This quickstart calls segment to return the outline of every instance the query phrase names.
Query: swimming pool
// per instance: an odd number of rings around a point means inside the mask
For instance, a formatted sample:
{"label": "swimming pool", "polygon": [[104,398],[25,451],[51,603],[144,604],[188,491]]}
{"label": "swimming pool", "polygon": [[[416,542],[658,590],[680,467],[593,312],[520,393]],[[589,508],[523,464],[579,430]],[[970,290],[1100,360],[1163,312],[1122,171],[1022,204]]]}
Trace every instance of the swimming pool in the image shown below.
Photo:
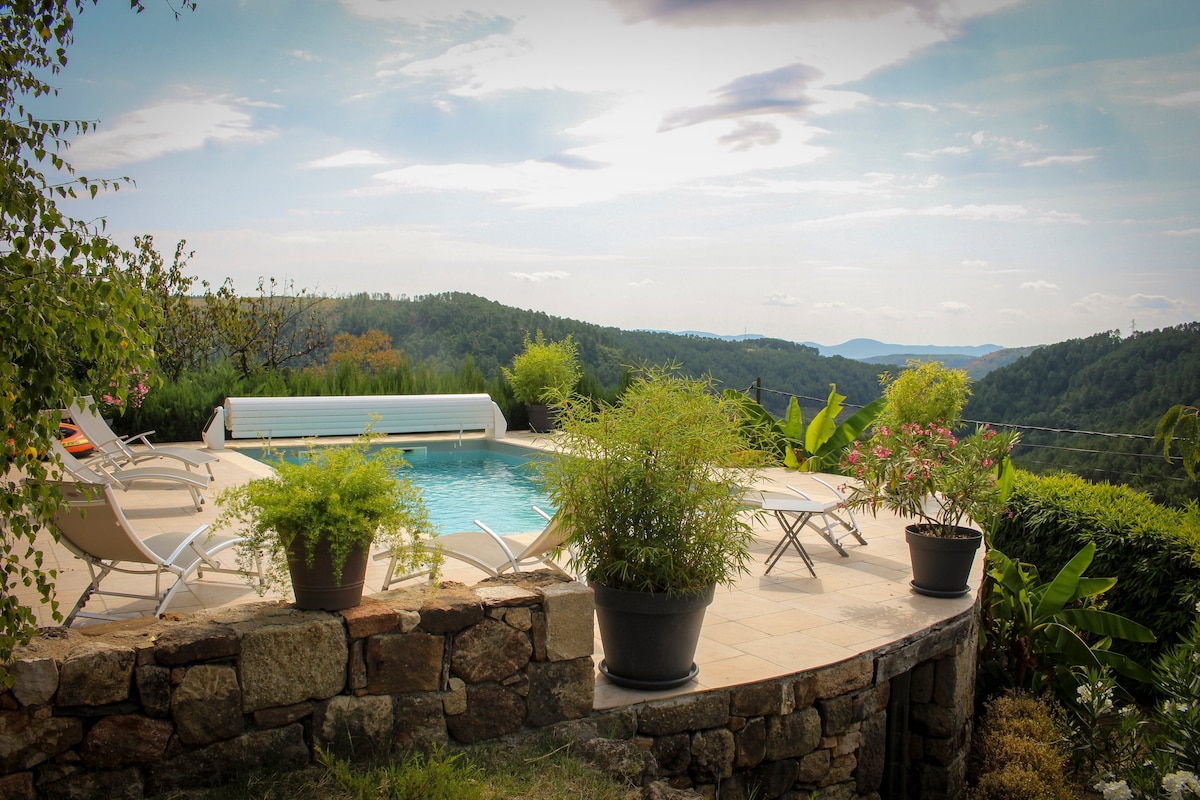
{"label": "swimming pool", "polygon": [[[421,488],[432,521],[441,534],[475,529],[474,520],[479,519],[500,535],[541,532],[546,521],[531,509],[534,504],[552,515],[555,510],[533,480],[529,464],[540,456],[538,452],[489,440],[463,442],[393,443],[372,445],[373,450],[388,447],[404,447],[409,467],[403,474]],[[265,463],[280,457],[295,462],[304,447],[279,447],[268,452],[265,448],[237,448],[240,452]]]}

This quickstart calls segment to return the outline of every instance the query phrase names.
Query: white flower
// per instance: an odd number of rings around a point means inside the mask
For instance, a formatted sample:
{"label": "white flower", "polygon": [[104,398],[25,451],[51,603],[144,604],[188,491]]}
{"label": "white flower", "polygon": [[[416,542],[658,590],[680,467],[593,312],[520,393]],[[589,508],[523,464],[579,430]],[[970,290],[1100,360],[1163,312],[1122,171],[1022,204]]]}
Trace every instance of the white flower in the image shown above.
{"label": "white flower", "polygon": [[1192,795],[1200,795],[1200,778],[1190,771],[1179,771],[1163,777],[1162,782],[1163,789],[1171,800],[1184,800],[1186,791]]}
{"label": "white flower", "polygon": [[1079,700],[1082,704],[1090,704],[1092,697],[1092,692],[1090,684],[1083,684],[1077,687],[1077,693]]}
{"label": "white flower", "polygon": [[1134,794],[1126,782],[1122,780],[1120,781],[1101,781],[1096,784],[1094,788],[1102,793],[1103,800],[1133,800]]}

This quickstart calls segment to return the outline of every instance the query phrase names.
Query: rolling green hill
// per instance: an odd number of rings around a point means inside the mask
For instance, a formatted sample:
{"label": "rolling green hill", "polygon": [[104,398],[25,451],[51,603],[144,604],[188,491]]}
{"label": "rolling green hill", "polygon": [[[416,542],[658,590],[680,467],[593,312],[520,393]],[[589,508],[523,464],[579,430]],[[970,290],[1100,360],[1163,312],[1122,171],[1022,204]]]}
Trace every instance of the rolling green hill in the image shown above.
{"label": "rolling green hill", "polygon": [[993,371],[976,384],[965,414],[971,419],[1022,425],[1048,429],[1027,431],[1013,456],[1019,467],[1045,472],[1066,469],[1091,480],[1129,484],[1151,493],[1157,500],[1175,502],[1198,497],[1197,484],[1187,479],[1181,467],[1167,464],[1152,439],[1157,421],[1172,404],[1200,404],[1200,323],[1193,323],[1121,337],[1116,331],[1042,347],[1009,365]]}

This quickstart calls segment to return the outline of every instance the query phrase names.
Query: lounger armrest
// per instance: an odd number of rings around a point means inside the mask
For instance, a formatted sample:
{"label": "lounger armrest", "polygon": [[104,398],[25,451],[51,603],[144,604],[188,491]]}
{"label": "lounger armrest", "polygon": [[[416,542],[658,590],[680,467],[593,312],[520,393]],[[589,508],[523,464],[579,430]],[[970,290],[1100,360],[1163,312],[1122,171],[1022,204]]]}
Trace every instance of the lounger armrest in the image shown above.
{"label": "lounger armrest", "polygon": [[139,441],[150,449],[154,448],[153,444],[149,441],[148,437],[155,434],[155,429],[141,433],[128,435],[121,437],[121,441],[128,444]]}
{"label": "lounger armrest", "polygon": [[165,559],[167,564],[174,564],[175,560],[184,551],[191,548],[196,539],[207,532],[210,526],[206,523],[200,526],[183,540]]}
{"label": "lounger armrest", "polygon": [[474,524],[491,537],[502,550],[505,554],[515,572],[519,572],[519,565],[515,555],[504,541],[502,537],[496,533],[480,520],[474,520]]}
{"label": "lounger armrest", "polygon": [[545,519],[548,523],[552,519],[552,515],[549,514],[537,506],[535,505],[531,507],[535,512]]}
{"label": "lounger armrest", "polygon": [[812,499],[809,495],[796,487],[789,484],[787,488],[801,497],[805,499]]}

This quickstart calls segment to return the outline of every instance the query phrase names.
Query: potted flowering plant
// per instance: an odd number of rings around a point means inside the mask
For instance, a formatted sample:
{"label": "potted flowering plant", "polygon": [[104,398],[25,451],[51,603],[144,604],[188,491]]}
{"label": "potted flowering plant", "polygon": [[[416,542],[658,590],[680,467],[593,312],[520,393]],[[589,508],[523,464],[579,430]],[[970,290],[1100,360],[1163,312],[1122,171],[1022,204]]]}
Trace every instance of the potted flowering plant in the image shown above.
{"label": "potted flowering plant", "polygon": [[[936,596],[960,596],[968,591],[967,578],[984,534],[972,525],[984,525],[1004,511],[1013,472],[1009,454],[1019,434],[980,425],[972,435],[959,439],[952,430],[960,423],[962,401],[969,393],[964,372],[924,363],[889,382],[884,392],[890,403],[868,442],[857,441],[841,462],[844,470],[858,481],[849,491],[848,506],[876,514],[881,507],[913,522],[905,528],[914,570],[913,588],[920,593]],[[950,419],[903,419],[903,408],[925,409],[936,407]]]}

